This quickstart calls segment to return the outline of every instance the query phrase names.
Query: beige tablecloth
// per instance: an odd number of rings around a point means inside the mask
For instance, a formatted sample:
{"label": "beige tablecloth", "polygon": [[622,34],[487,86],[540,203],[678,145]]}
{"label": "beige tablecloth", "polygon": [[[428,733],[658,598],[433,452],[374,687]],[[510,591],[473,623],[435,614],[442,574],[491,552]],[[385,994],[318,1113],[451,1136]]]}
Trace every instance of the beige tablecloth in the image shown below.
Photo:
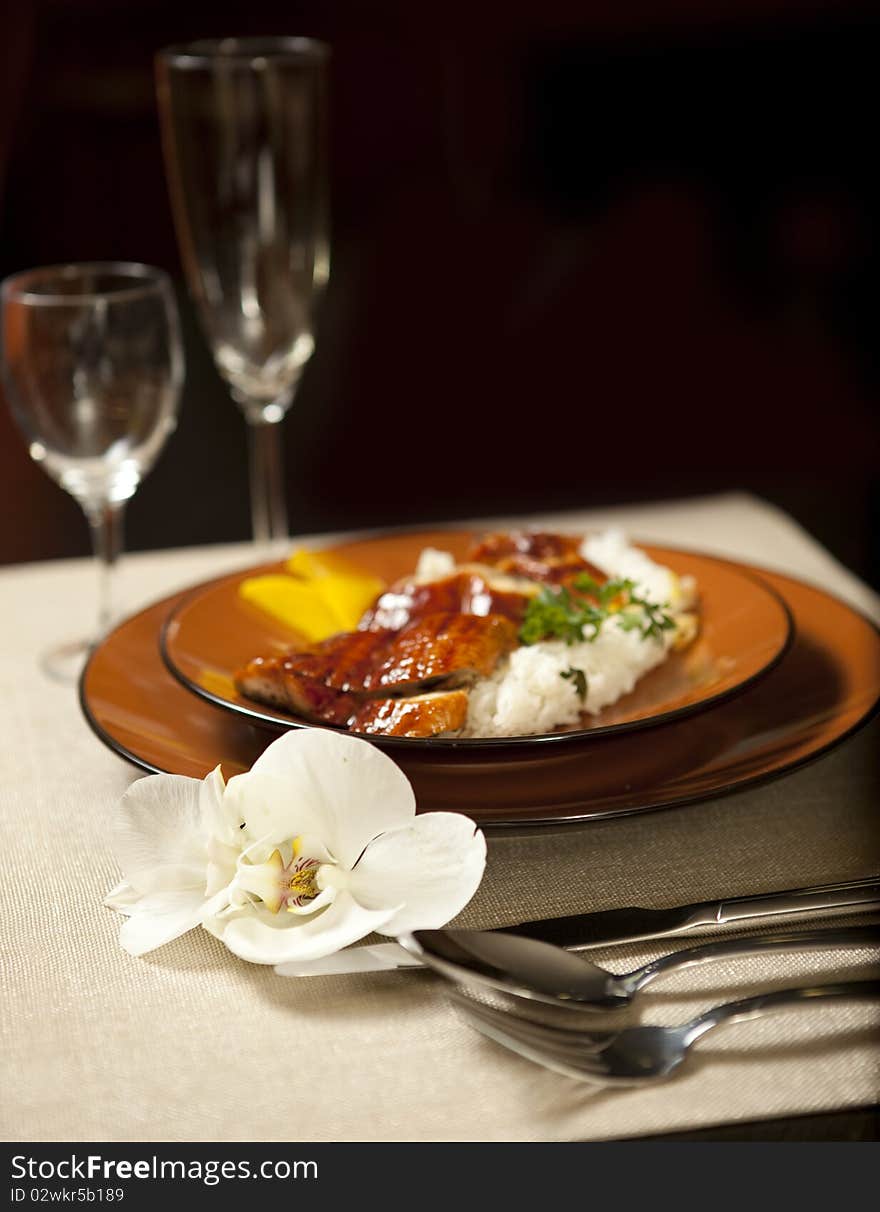
{"label": "beige tablecloth", "polygon": [[[880,1097],[877,1005],[829,1003],[738,1026],[705,1040],[687,1072],[666,1086],[600,1093],[509,1055],[466,1028],[447,1005],[435,977],[419,971],[289,981],[239,961],[203,931],[135,960],[117,947],[119,918],[100,904],[117,875],[106,841],[106,825],[135,771],[97,742],[81,717],[74,692],[43,680],[35,664],[47,642],[88,630],[93,608],[93,571],[84,560],[9,569],[0,573],[0,672],[3,708],[2,777],[3,862],[0,889],[3,985],[1,1137],[8,1140],[566,1140],[625,1136],[867,1104]],[[487,878],[463,920],[475,926],[635,903],[659,905],[858,877],[879,871],[877,729],[871,726],[818,763],[762,788],[707,803],[550,834],[491,839]],[[788,519],[754,498],[730,497],[564,518],[570,524],[618,521],[639,537],[737,556],[833,586],[838,594],[880,619],[880,601]],[[839,955],[734,962],[668,979],[642,1003],[647,1021],[680,1021],[712,1003],[772,983],[840,969]],[[241,546],[132,556],[125,571],[125,603],[133,609],[180,585],[249,562],[248,548]],[[645,944],[606,952],[611,966],[626,967],[660,952]],[[872,957],[866,952],[846,956],[848,966]]]}

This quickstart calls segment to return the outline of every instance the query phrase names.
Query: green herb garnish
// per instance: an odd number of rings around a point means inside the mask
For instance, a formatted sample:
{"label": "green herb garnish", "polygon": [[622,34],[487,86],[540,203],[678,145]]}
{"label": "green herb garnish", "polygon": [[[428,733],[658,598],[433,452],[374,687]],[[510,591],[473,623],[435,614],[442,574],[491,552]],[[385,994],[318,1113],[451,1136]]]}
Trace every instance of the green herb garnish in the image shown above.
{"label": "green herb garnish", "polygon": [[675,628],[675,622],[665,611],[668,607],[668,603],[658,605],[634,594],[632,586],[629,593],[629,601],[631,606],[640,607],[643,613],[641,633],[643,639],[654,638],[658,640],[662,639],[662,632]]}
{"label": "green herb garnish", "polygon": [[650,637],[660,640],[663,631],[675,628],[675,623],[665,611],[665,606],[659,606],[636,594],[636,584],[628,579],[610,580],[601,585],[587,574],[579,574],[569,587],[542,586],[537,596],[530,601],[519,633],[520,640],[525,646],[550,638],[562,639],[569,645],[584,641],[592,642],[598,636],[603,622],[612,614],[617,614],[625,631],[639,629],[644,640]]}
{"label": "green herb garnish", "polygon": [[[549,637],[563,639],[568,645],[594,638],[606,613],[593,602],[574,595],[565,587],[542,586],[537,596],[530,601],[519,633],[521,642],[528,646]],[[595,632],[590,635],[585,635],[585,627],[592,627]]]}
{"label": "green herb garnish", "polygon": [[576,575],[572,582],[575,589],[596,599],[600,608],[607,613],[617,597],[625,593],[630,593],[634,587],[634,583],[627,579],[612,579],[601,585],[586,573]]}
{"label": "green herb garnish", "polygon": [[588,685],[587,676],[581,668],[574,667],[570,667],[567,671],[561,672],[560,676],[564,679],[573,681],[575,691],[582,702],[586,700]]}

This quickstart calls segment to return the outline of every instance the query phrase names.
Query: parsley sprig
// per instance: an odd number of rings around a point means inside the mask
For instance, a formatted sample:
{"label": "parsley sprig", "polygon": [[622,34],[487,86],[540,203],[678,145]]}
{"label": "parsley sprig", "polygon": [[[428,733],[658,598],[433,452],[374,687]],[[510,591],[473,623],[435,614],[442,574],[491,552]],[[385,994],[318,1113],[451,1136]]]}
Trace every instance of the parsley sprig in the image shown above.
{"label": "parsley sprig", "polygon": [[651,602],[644,598],[636,595],[630,589],[629,600],[629,606],[641,608],[641,616],[634,611],[624,610],[621,614],[621,625],[624,630],[632,630],[636,628],[640,628],[643,639],[653,638],[660,641],[663,632],[675,628],[675,622],[665,611],[665,605],[661,606]]}
{"label": "parsley sprig", "polygon": [[564,679],[572,681],[576,694],[582,702],[586,700],[588,689],[588,679],[583,669],[576,667],[570,667],[565,671],[560,672],[560,677]]}
{"label": "parsley sprig", "polygon": [[664,631],[674,628],[675,623],[662,606],[649,601],[637,593],[635,583],[629,579],[610,580],[601,585],[585,573],[572,580],[571,586],[542,586],[538,594],[529,603],[519,634],[520,641],[527,646],[549,638],[563,639],[569,646],[584,641],[593,642],[598,635],[603,622],[612,614],[617,614],[624,631],[639,629],[643,639],[653,638],[660,640]]}

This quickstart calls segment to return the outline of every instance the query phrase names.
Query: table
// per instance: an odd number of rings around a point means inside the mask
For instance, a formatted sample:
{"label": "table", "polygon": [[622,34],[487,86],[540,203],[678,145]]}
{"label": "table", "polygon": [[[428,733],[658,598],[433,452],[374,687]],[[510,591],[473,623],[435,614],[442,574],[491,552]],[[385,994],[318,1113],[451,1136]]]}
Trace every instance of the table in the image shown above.
{"label": "table", "polygon": [[[822,1005],[743,1025],[706,1040],[688,1070],[668,1086],[598,1093],[505,1053],[466,1028],[445,1001],[431,973],[405,972],[287,980],[238,960],[202,930],[138,960],[117,947],[118,917],[100,903],[118,875],[107,843],[107,825],[136,771],[98,743],[82,718],[73,690],[46,682],[36,670],[37,654],[48,644],[88,630],[93,612],[93,570],[84,560],[9,568],[0,572],[0,658],[4,711],[0,765],[4,858],[0,892],[4,1009],[0,1022],[4,1079],[0,1132],[5,1140],[119,1141],[578,1140],[665,1134],[745,1121],[842,1111],[878,1102],[880,1008],[867,1003]],[[460,922],[476,927],[639,902],[660,905],[866,876],[879,870],[877,727],[872,724],[820,761],[769,785],[702,804],[547,833],[490,838],[488,876]],[[880,620],[880,600],[786,517],[753,497],[732,496],[563,517],[568,524],[620,523],[636,538],[726,554],[834,586],[839,595]],[[745,961],[674,976],[645,996],[645,1018],[679,1022],[718,1000],[871,959],[869,952]],[[241,545],[130,556],[123,580],[131,609],[195,580],[249,563],[250,549]],[[662,948],[643,943],[597,954],[619,970],[659,954]]]}

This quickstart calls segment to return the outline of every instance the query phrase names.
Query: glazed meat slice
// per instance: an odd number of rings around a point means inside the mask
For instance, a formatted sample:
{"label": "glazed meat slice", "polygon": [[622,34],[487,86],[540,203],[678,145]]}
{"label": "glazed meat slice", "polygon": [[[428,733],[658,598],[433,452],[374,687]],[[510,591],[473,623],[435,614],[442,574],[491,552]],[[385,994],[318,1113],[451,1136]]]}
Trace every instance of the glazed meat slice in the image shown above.
{"label": "glazed meat slice", "polygon": [[469,560],[490,565],[509,575],[522,577],[544,583],[561,584],[584,572],[600,583],[606,581],[603,573],[580,555],[581,537],[576,535],[536,532],[511,531],[486,535],[473,546],[468,554]]}
{"label": "glazed meat slice", "polygon": [[409,694],[411,687],[443,683],[447,687],[468,684],[479,676],[487,676],[493,671],[499,660],[518,644],[518,629],[511,620],[501,615],[479,616],[448,612],[433,614],[415,620],[396,634],[389,645],[384,659],[376,665],[366,688],[375,694],[382,690]]}
{"label": "glazed meat slice", "polygon": [[404,698],[371,699],[362,703],[350,723],[350,730],[370,735],[400,736],[413,738],[436,736],[458,732],[463,728],[467,716],[468,696],[466,689],[454,689]]}
{"label": "glazed meat slice", "polygon": [[311,721],[347,727],[358,709],[359,701],[326,685],[318,679],[301,676],[297,669],[295,653],[283,656],[257,657],[235,675],[236,688],[248,698],[286,712],[291,712]]}
{"label": "glazed meat slice", "polygon": [[510,577],[493,573],[492,568],[465,568],[448,577],[425,582],[415,577],[403,578],[381,594],[373,606],[367,610],[358,625],[359,630],[399,630],[414,620],[436,613],[457,613],[481,616],[498,614],[520,624],[525,613],[530,598],[537,590]]}
{"label": "glazed meat slice", "polygon": [[398,632],[381,631],[342,633],[305,650],[251,661],[236,677],[236,685],[244,695],[317,721],[346,724],[358,710],[360,700],[413,694],[442,686],[448,688],[466,684],[492,671],[500,658],[517,644],[517,628],[511,620],[497,614],[484,617],[446,612],[420,618]]}
{"label": "glazed meat slice", "polygon": [[558,558],[577,554],[582,540],[580,536],[545,532],[514,531],[485,534],[469,551],[467,560],[497,566],[504,560],[512,556],[522,555],[539,559]]}
{"label": "glazed meat slice", "polygon": [[376,665],[384,660],[387,647],[394,637],[388,632],[355,632],[339,633],[309,647],[289,652],[281,660],[284,676],[294,695],[298,697],[300,682],[308,693],[313,684],[343,695],[362,695],[369,690]]}

